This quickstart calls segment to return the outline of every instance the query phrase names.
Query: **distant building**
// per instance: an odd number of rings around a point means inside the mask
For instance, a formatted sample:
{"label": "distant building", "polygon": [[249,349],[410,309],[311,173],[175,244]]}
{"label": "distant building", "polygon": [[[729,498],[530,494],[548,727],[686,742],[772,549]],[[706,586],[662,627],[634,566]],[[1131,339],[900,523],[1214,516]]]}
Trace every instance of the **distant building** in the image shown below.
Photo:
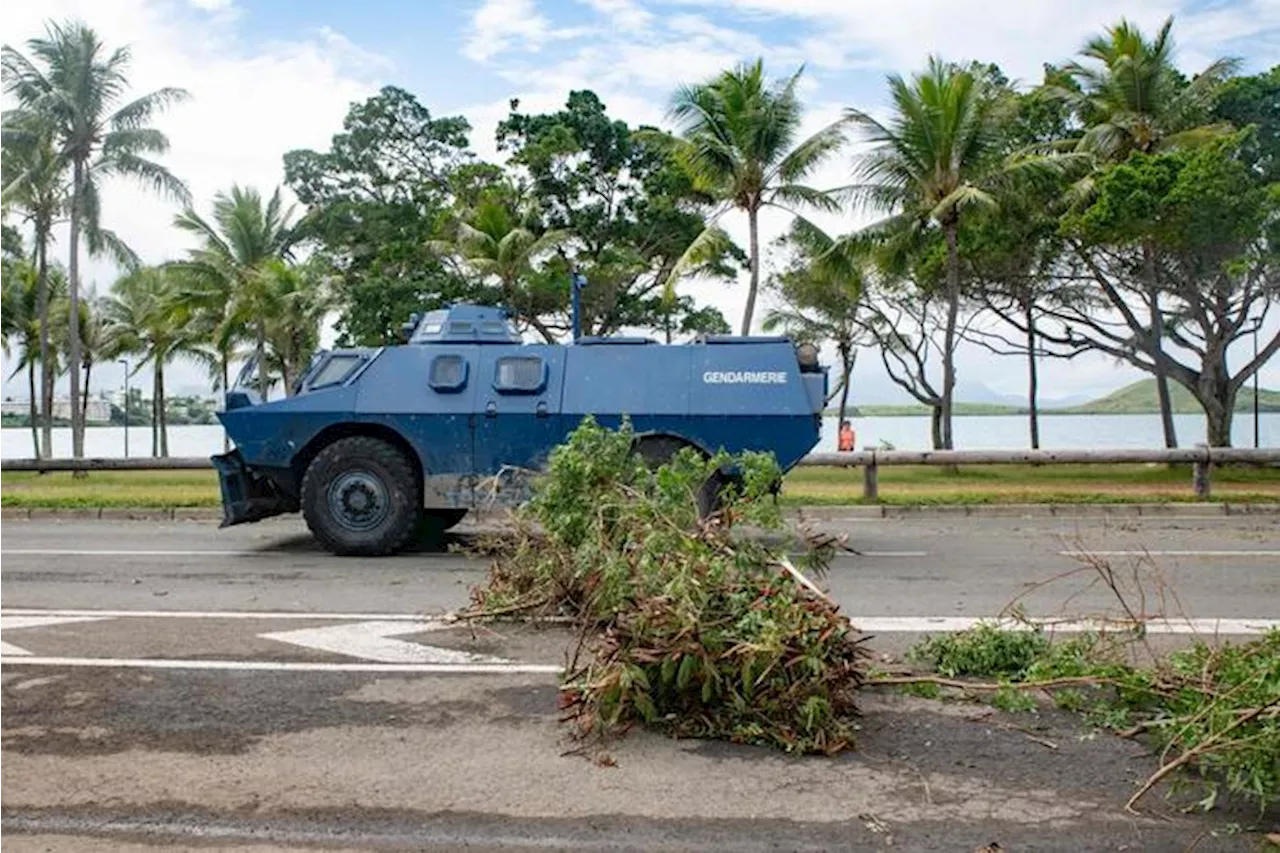
{"label": "distant building", "polygon": [[[86,423],[106,423],[110,422],[111,406],[107,400],[99,399],[90,399],[86,411]],[[5,415],[28,416],[30,408],[28,399],[7,399],[0,402],[0,410]],[[54,399],[53,412],[55,418],[70,420],[71,414],[69,399]]]}

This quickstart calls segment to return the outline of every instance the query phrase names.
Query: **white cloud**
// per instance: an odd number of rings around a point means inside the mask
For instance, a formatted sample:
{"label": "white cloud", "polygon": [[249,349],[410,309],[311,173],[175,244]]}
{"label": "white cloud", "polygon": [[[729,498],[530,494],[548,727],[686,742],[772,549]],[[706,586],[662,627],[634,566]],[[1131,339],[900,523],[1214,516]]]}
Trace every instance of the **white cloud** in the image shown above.
{"label": "white cloud", "polygon": [[607,18],[608,22],[621,29],[635,31],[646,29],[653,22],[654,15],[632,0],[582,0],[589,6]]}
{"label": "white cloud", "polygon": [[466,57],[482,62],[515,47],[537,52],[547,41],[573,38],[586,32],[578,28],[557,29],[552,27],[548,19],[538,12],[534,0],[486,0],[473,16],[471,29],[462,51]]}

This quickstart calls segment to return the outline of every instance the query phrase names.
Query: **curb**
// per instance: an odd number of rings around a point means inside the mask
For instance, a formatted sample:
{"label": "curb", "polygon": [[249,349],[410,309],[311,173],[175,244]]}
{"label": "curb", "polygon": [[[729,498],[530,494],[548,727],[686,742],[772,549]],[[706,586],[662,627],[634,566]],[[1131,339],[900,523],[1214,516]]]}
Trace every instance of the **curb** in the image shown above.
{"label": "curb", "polygon": [[0,507],[0,519],[35,520],[62,520],[66,521],[95,520],[118,521],[219,521],[223,518],[221,509],[206,507],[168,507],[146,508],[111,507],[55,508]]}
{"label": "curb", "polygon": [[[867,505],[791,507],[784,511],[787,517],[798,520],[829,521],[857,521],[891,519],[1017,518],[1030,519],[1055,518],[1171,518],[1208,518],[1245,515],[1264,516],[1280,516],[1280,503],[1174,503],[1141,504],[1016,504],[930,505]],[[222,521],[222,509],[213,507],[180,507],[138,508],[116,507],[55,508],[0,507],[0,518],[5,520],[118,521]]]}
{"label": "curb", "polygon": [[1246,515],[1280,515],[1280,503],[1171,502],[1167,503],[1100,504],[1051,504],[867,505],[798,507],[787,512],[792,517],[825,521],[912,518],[1020,518],[1179,517],[1207,518]]}

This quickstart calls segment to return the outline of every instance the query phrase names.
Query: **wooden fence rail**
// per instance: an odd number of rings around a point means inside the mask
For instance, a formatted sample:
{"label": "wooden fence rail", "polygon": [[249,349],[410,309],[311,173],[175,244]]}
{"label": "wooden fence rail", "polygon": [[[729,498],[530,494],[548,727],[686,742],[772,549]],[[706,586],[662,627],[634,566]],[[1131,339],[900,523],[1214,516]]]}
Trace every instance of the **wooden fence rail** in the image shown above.
{"label": "wooden fence rail", "polygon": [[[972,450],[922,451],[866,449],[852,452],[824,452],[809,454],[797,464],[802,467],[863,468],[864,498],[878,501],[878,471],[881,466],[941,466],[1022,464],[1035,465],[1088,464],[1148,464],[1191,463],[1193,467],[1193,490],[1199,498],[1210,496],[1212,466],[1225,464],[1280,466],[1280,448],[1235,448],[1199,446],[1168,449],[994,450]],[[168,470],[204,470],[213,468],[209,457],[132,457],[128,458],[101,458],[9,459],[0,461],[0,470],[38,472],[73,471]]]}

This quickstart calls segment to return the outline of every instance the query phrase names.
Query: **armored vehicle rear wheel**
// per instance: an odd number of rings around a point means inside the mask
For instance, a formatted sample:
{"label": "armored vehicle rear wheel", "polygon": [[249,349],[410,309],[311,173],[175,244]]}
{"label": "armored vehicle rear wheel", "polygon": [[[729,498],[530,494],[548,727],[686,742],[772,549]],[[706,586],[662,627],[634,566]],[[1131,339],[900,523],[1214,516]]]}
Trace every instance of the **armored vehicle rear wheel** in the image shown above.
{"label": "armored vehicle rear wheel", "polygon": [[468,509],[428,509],[423,511],[421,518],[422,529],[425,536],[429,538],[435,538],[457,525],[466,516]]}
{"label": "armored vehicle rear wheel", "polygon": [[312,460],[303,477],[301,492],[302,511],[309,528],[323,546],[336,554],[374,556],[390,554],[398,550],[407,542],[422,514],[420,489],[413,465],[399,449],[383,440],[365,435],[340,439],[327,446]]}

